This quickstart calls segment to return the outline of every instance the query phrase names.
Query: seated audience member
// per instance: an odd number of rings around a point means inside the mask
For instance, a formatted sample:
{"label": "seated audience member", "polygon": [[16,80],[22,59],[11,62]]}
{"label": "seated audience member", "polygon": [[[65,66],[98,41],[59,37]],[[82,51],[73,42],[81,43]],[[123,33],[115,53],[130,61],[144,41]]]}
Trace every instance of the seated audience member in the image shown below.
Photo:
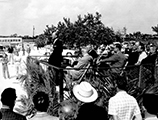
{"label": "seated audience member", "polygon": [[144,120],[158,120],[157,116],[158,112],[158,105],[157,100],[158,102],[158,96],[154,94],[148,93],[149,94],[144,94],[143,99],[143,105],[145,109],[145,114],[144,118],[145,116]]}
{"label": "seated audience member", "polygon": [[133,43],[133,46],[132,44],[130,50],[131,48],[131,52],[130,52],[127,60],[128,62],[127,66],[134,65],[137,63],[139,56],[139,51],[136,49],[138,49],[136,45]]}
{"label": "seated audience member", "polygon": [[2,114],[2,120],[26,120],[26,117],[23,116],[13,111],[13,109],[15,104],[16,96],[16,92],[14,88],[7,88],[2,92],[1,97],[2,107],[0,111]]}
{"label": "seated audience member", "polygon": [[70,66],[66,68],[68,68],[66,76],[66,80],[67,82],[71,82],[79,79],[82,74],[83,74],[85,70],[84,67],[85,69],[90,62],[91,64],[91,62],[93,59],[91,55],[88,54],[90,53],[88,53],[91,48],[89,47],[91,46],[85,46],[87,47],[83,47],[82,50],[83,57],[82,57],[79,59],[78,60],[77,65],[73,66],[75,67],[70,67]]}
{"label": "seated audience member", "polygon": [[143,59],[145,59],[147,56],[147,54],[145,50],[145,47],[142,43],[140,46],[139,44],[138,50],[140,54],[139,55],[137,63],[134,64],[136,65],[140,65]]}
{"label": "seated audience member", "polygon": [[142,60],[141,64],[150,64],[155,65],[157,56],[156,47],[152,45],[149,46],[149,51],[147,57],[146,58]]}
{"label": "seated audience member", "polygon": [[148,54],[146,58],[142,60],[141,65],[144,65],[142,66],[146,68],[146,69],[150,70],[154,78],[155,70],[155,68],[157,56],[156,47],[152,45],[153,46],[149,46],[149,50]]}
{"label": "seated audience member", "polygon": [[103,59],[98,62],[102,62],[100,63],[105,62],[110,62],[111,69],[113,73],[115,73],[119,74],[124,66],[126,62],[126,58],[124,54],[121,52],[121,47],[123,47],[119,44],[115,44],[114,47],[114,53],[115,51],[114,55],[113,55],[108,58]]}
{"label": "seated audience member", "polygon": [[98,94],[94,87],[91,86],[91,84],[85,81],[84,81],[79,84],[75,85],[73,88],[73,93],[77,100],[78,100],[82,103],[79,109],[78,114],[76,120],[108,120],[107,114],[106,110],[102,107],[95,104],[95,103],[98,98]]}
{"label": "seated audience member", "polygon": [[59,120],[59,118],[54,116],[49,115],[47,112],[47,110],[49,106],[49,99],[48,94],[44,93],[46,92],[40,92],[40,91],[36,93],[33,97],[33,101],[36,111],[37,109],[37,114],[36,112],[35,116],[34,116],[29,120]]}

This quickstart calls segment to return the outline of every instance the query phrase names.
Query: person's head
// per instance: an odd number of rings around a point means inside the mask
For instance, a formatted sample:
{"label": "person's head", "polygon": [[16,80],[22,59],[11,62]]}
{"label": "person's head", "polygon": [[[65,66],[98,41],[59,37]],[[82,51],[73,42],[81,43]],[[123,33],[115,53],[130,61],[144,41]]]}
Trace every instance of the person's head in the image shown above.
{"label": "person's head", "polygon": [[17,56],[19,56],[19,53],[17,49],[15,52],[16,57]]}
{"label": "person's head", "polygon": [[81,106],[79,109],[77,117],[77,120],[108,120],[108,116],[106,111],[105,108],[98,106],[92,103],[86,103],[82,105]]}
{"label": "person's head", "polygon": [[88,45],[81,48],[83,49],[81,50],[83,55],[88,53],[91,49],[91,47],[92,46]]}
{"label": "person's head", "polygon": [[158,95],[156,95],[151,93],[147,93],[143,95],[143,105],[148,113],[150,114],[157,115],[158,111],[158,102],[157,104],[158,99]]}
{"label": "person's head", "polygon": [[138,48],[139,53],[140,52],[145,51],[145,45],[141,44],[140,44]]}
{"label": "person's head", "polygon": [[61,40],[57,39],[55,39],[53,45],[53,47],[54,49],[59,48],[63,49],[63,44]]}
{"label": "person's head", "polygon": [[6,58],[8,56],[5,52],[3,55],[3,58]]}
{"label": "person's head", "polygon": [[120,90],[125,90],[126,92],[127,86],[127,81],[125,77],[126,76],[117,76],[116,81],[117,88]]}
{"label": "person's head", "polygon": [[76,98],[80,101],[84,103],[90,103],[96,101],[98,97],[98,94],[95,88],[93,87],[92,86],[89,82],[84,81],[82,82],[81,83],[74,86],[73,89],[73,93]]}
{"label": "person's head", "polygon": [[47,94],[44,92],[40,91],[36,93],[33,97],[33,102],[36,110],[42,112],[46,112],[49,106],[49,98],[48,94]]}
{"label": "person's head", "polygon": [[121,51],[122,46],[121,45],[121,44],[116,43],[114,46],[114,52]]}
{"label": "person's head", "polygon": [[94,49],[91,50],[87,53],[93,57],[93,58],[97,58],[98,56],[98,55]]}
{"label": "person's head", "polygon": [[63,44],[61,40],[57,39],[56,39],[53,44],[53,53],[62,54],[63,50]]}
{"label": "person's head", "polygon": [[152,53],[156,53],[156,46],[152,45],[150,45],[149,48],[149,52]]}
{"label": "person's head", "polygon": [[2,92],[1,97],[1,101],[3,105],[7,106],[11,109],[13,109],[14,105],[15,105],[15,101],[17,97],[16,94],[16,90],[13,88],[7,88]]}

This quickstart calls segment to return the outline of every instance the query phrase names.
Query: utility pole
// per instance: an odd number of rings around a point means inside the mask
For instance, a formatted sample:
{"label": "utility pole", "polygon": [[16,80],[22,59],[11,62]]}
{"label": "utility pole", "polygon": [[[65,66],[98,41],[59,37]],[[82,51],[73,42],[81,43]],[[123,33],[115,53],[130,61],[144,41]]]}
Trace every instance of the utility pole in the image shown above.
{"label": "utility pole", "polygon": [[33,42],[34,40],[35,28],[33,24],[33,26]]}

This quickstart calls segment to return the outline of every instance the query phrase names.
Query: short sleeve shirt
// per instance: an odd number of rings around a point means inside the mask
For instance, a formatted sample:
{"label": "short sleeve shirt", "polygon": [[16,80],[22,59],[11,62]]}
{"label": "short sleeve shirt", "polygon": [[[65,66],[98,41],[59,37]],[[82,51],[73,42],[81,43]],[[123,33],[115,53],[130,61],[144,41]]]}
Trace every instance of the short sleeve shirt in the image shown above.
{"label": "short sleeve shirt", "polygon": [[134,97],[128,94],[124,91],[121,91],[117,93],[114,97],[110,98],[109,103],[108,110],[108,114],[110,115],[114,115],[118,116],[120,120],[132,120],[133,117],[139,114],[141,114],[140,111],[140,109],[136,100]]}

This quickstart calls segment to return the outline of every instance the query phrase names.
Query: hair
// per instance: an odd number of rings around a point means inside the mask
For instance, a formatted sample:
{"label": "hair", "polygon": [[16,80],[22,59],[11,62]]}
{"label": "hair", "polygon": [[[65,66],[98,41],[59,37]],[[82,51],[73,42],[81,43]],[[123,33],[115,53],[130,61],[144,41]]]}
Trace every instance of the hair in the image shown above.
{"label": "hair", "polygon": [[143,104],[148,113],[152,114],[157,115],[158,111],[158,105],[157,100],[158,102],[158,95],[156,95],[151,93],[147,93],[143,95]]}
{"label": "hair", "polygon": [[125,90],[126,92],[127,88],[127,81],[125,76],[117,76],[116,81],[117,87],[121,90]]}
{"label": "hair", "polygon": [[142,44],[140,45],[142,50],[144,51],[145,49],[145,45]]}
{"label": "hair", "polygon": [[118,48],[120,51],[122,47],[121,44],[115,44],[116,48]]}
{"label": "hair", "polygon": [[44,112],[46,112],[49,106],[49,99],[48,94],[44,93],[46,92],[38,91],[33,97],[33,102],[35,107],[37,111]]}
{"label": "hair", "polygon": [[63,44],[61,40],[60,39],[56,39],[55,41],[54,39],[53,47],[55,48],[59,48],[63,49]]}
{"label": "hair", "polygon": [[2,92],[1,97],[1,101],[3,105],[6,105],[10,107],[13,107],[16,99],[16,90],[13,88],[7,88]]}
{"label": "hair", "polygon": [[97,58],[98,56],[98,55],[94,49],[92,49],[87,53],[90,55],[94,58]]}

